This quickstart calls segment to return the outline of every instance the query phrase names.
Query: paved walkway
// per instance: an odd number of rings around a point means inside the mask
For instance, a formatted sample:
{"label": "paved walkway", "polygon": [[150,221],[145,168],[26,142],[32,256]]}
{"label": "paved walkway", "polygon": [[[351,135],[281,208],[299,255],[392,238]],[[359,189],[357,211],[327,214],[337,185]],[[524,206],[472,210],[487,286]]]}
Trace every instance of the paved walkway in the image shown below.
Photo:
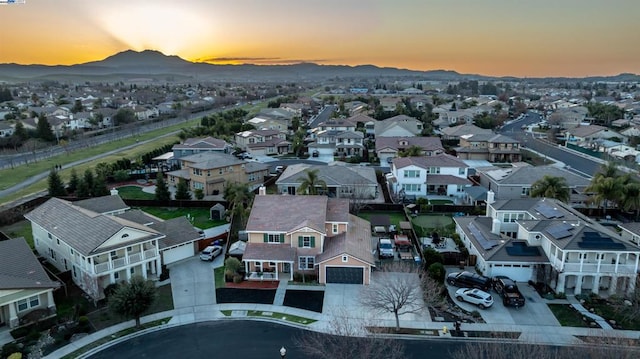
{"label": "paved walkway", "polygon": [[613,328],[606,320],[599,316],[589,311],[585,308],[583,306],[578,299],[574,296],[567,296],[567,299],[571,306],[577,310],[581,314],[586,317],[593,319],[602,329],[612,330]]}

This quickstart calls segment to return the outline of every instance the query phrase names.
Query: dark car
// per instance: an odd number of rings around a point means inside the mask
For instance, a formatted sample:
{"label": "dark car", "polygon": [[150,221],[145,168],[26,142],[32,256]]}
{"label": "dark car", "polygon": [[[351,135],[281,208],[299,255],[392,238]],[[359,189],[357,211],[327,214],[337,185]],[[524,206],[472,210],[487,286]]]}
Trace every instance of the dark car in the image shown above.
{"label": "dark car", "polygon": [[525,305],[525,298],[519,290],[515,282],[509,278],[505,276],[496,276],[493,280],[493,289],[502,297],[503,301],[503,305],[508,306],[512,306],[517,308],[521,307]]}
{"label": "dark car", "polygon": [[458,272],[452,273],[447,276],[447,283],[454,286],[466,288],[475,288],[480,289],[484,291],[489,291],[491,287],[492,282],[490,278],[474,273],[464,271],[462,272]]}

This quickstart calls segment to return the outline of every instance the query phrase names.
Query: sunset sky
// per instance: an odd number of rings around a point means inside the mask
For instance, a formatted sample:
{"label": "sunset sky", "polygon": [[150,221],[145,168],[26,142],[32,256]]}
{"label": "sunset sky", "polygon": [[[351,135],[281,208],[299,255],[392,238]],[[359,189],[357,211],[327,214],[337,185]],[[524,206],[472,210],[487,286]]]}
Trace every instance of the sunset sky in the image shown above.
{"label": "sunset sky", "polygon": [[286,64],[300,62],[355,65],[364,64],[420,70],[444,69],[485,75],[526,77],[614,75],[624,72],[640,74],[640,0],[295,0],[137,0],[117,1],[95,0],[27,0],[25,4],[0,6],[0,63],[43,64],[73,64],[99,60],[121,51],[152,49],[193,61],[224,63]]}

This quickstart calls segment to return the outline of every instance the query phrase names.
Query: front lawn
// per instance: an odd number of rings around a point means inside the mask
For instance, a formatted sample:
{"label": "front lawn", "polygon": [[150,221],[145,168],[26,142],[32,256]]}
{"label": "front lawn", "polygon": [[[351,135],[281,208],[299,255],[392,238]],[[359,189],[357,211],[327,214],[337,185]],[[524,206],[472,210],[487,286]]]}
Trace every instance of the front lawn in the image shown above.
{"label": "front lawn", "polygon": [[599,315],[609,322],[613,320],[617,329],[630,330],[640,330],[640,316],[633,314],[626,316],[622,311],[626,310],[633,311],[633,307],[627,307],[621,306],[622,310],[616,310],[616,306],[611,304],[607,299],[588,297],[583,305],[586,309],[593,310],[594,314]]}
{"label": "front lawn", "polygon": [[316,322],[316,320],[297,316],[283,313],[260,311],[250,310],[247,312],[247,316],[252,317],[262,317],[271,318],[307,325]]}
{"label": "front lawn", "polygon": [[156,207],[141,207],[140,209],[145,212],[165,220],[189,215],[193,219],[193,225],[198,228],[205,229],[214,227],[228,223],[223,220],[210,220],[210,213],[208,208],[178,208]]}
{"label": "front lawn", "polygon": [[218,267],[214,269],[214,276],[215,288],[224,288],[225,286],[225,268],[223,265],[222,267]]}
{"label": "front lawn", "polygon": [[317,291],[295,290],[286,290],[285,296],[283,305],[286,306],[322,313],[324,297],[324,291]]}
{"label": "front lawn", "polygon": [[154,200],[156,195],[153,193],[148,193],[143,191],[142,187],[136,186],[124,186],[117,188],[119,196],[124,199]]}
{"label": "front lawn", "polygon": [[583,319],[582,315],[570,305],[564,304],[548,304],[550,309],[558,321],[562,326],[577,327],[590,327],[589,323]]}

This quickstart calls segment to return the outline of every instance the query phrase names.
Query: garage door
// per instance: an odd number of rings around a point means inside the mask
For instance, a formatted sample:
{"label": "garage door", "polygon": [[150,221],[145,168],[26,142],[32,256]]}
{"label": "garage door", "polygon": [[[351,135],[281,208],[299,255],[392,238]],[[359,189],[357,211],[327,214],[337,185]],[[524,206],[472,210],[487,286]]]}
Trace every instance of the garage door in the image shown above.
{"label": "garage door", "polygon": [[162,252],[163,260],[163,264],[169,264],[183,259],[188,258],[194,255],[194,245],[190,243],[185,245],[165,250]]}
{"label": "garage door", "polygon": [[363,284],[364,274],[364,268],[342,267],[326,267],[326,283],[333,283],[356,284]]}
{"label": "garage door", "polygon": [[494,266],[491,272],[491,276],[496,276],[501,275],[506,276],[517,282],[527,282],[533,279],[533,269],[530,267],[496,267]]}

